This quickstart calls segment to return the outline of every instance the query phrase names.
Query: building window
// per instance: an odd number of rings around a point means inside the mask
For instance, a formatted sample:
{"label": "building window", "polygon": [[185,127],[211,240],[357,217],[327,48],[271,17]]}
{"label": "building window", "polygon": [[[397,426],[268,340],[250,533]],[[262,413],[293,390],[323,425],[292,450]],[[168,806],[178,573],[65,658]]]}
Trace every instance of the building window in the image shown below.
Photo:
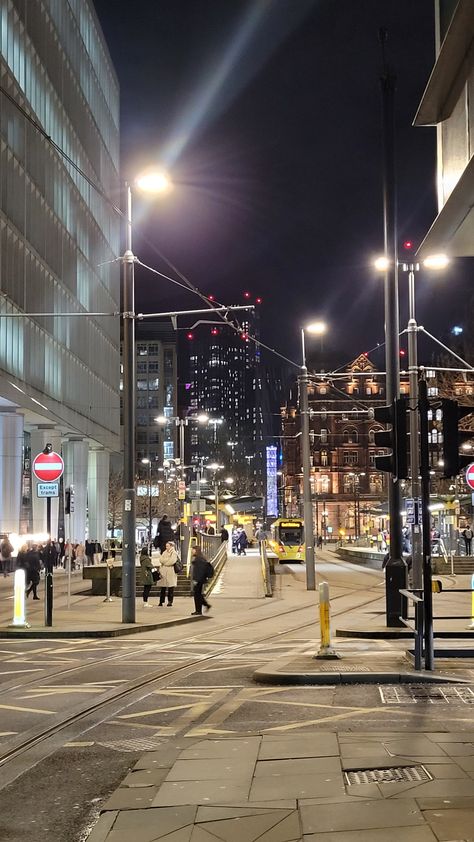
{"label": "building window", "polygon": [[326,450],[322,450],[321,453],[321,465],[324,466],[328,466],[328,451]]}
{"label": "building window", "polygon": [[343,444],[357,444],[359,439],[358,433],[356,429],[347,429],[343,431]]}
{"label": "building window", "polygon": [[327,444],[328,440],[328,431],[326,428],[322,428],[321,431],[320,435],[321,443],[323,444]]}
{"label": "building window", "polygon": [[357,464],[359,460],[358,451],[354,450],[343,450],[343,465],[352,465]]}
{"label": "building window", "polygon": [[172,440],[165,440],[163,443],[163,456],[164,460],[168,460],[173,459],[174,453],[174,444]]}

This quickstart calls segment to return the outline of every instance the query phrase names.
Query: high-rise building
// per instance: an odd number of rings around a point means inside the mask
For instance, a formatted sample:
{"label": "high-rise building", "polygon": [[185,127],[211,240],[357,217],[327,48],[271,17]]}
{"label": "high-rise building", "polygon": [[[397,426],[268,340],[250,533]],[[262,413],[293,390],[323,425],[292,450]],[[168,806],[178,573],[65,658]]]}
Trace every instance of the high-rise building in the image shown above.
{"label": "high-rise building", "polygon": [[[224,323],[202,323],[183,333],[180,355],[183,375],[181,382],[181,399],[184,415],[206,413],[211,421],[206,425],[193,425],[188,436],[188,451],[190,464],[197,464],[201,461],[222,464],[236,482],[236,488],[251,493],[261,493],[263,480],[263,422],[262,399],[262,365],[260,347],[250,338],[259,336],[259,299],[255,299],[255,310],[239,318],[237,330]],[[253,303],[246,294],[246,302]]]}
{"label": "high-rise building", "polygon": [[[93,5],[89,0],[3,0],[0,13],[0,532],[45,532],[44,500],[37,500],[30,459],[49,442],[65,459],[64,487],[74,487],[74,510],[66,527],[72,540],[83,540],[88,527],[89,537],[104,538],[106,531],[109,453],[119,448],[119,320],[116,314],[119,309],[119,217],[112,207],[70,163],[71,159],[102,192],[116,202],[119,188],[119,86]],[[58,500],[52,505],[52,533],[57,534]]]}

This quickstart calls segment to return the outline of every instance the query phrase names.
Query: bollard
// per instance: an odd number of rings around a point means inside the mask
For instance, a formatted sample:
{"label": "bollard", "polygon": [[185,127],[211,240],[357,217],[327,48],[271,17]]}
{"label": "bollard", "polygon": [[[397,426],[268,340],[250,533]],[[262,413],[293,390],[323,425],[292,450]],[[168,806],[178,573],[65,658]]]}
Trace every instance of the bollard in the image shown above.
{"label": "bollard", "polygon": [[113,562],[107,561],[106,580],[106,597],[103,602],[112,602],[111,593],[111,569],[113,566]]}
{"label": "bollard", "polygon": [[321,638],[319,651],[315,658],[318,659],[326,659],[333,660],[341,658],[331,645],[330,632],[330,612],[329,587],[327,582],[322,582],[319,586],[319,604],[320,626],[320,634]]}
{"label": "bollard", "polygon": [[474,572],[471,577],[471,622],[469,628],[474,628]]}
{"label": "bollard", "polygon": [[12,623],[8,626],[19,628],[29,628],[30,626],[26,621],[25,590],[26,586],[25,579],[25,569],[16,569],[14,576],[14,610]]}

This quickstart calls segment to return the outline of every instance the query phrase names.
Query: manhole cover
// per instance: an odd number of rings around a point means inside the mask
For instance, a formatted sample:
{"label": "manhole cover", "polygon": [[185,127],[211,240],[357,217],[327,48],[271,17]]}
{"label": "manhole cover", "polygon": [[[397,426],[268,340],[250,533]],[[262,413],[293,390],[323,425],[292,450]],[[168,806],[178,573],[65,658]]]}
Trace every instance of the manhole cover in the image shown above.
{"label": "manhole cover", "polygon": [[410,767],[396,767],[384,769],[370,769],[344,772],[347,785],[356,785],[372,783],[409,782],[422,782],[432,780],[432,778],[423,766],[414,766]]}
{"label": "manhole cover", "polygon": [[463,686],[453,686],[445,685],[439,686],[427,685],[419,686],[391,686],[379,687],[381,699],[384,704],[430,704],[434,705],[465,704],[474,704],[474,692],[471,687]]}
{"label": "manhole cover", "polygon": [[114,741],[100,742],[100,745],[116,751],[130,752],[145,751],[151,751],[159,749],[163,744],[162,740],[151,738],[138,738],[136,739],[127,739]]}

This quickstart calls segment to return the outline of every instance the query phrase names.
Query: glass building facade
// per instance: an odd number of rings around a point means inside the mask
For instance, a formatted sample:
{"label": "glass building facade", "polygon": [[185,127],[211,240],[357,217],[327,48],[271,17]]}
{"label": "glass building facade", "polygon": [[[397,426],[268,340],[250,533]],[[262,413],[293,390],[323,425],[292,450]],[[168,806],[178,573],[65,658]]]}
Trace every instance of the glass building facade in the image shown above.
{"label": "glass building facade", "polygon": [[[68,528],[72,539],[83,540],[87,532],[87,511],[89,507],[89,537],[103,538],[108,474],[108,453],[119,449],[119,321],[117,316],[86,316],[87,313],[116,313],[120,310],[119,265],[115,260],[120,252],[120,227],[117,212],[69,162],[70,158],[107,197],[119,204],[119,92],[118,83],[92,3],[87,0],[0,0],[0,468],[13,458],[15,466],[8,489],[1,475],[0,531],[18,531],[21,504],[22,525],[38,531],[42,520],[35,497],[35,483],[30,483],[32,503],[30,517],[25,500],[26,477],[31,459],[47,440],[65,457],[65,484],[75,487],[76,509]],[[4,505],[10,494],[12,503]]]}

